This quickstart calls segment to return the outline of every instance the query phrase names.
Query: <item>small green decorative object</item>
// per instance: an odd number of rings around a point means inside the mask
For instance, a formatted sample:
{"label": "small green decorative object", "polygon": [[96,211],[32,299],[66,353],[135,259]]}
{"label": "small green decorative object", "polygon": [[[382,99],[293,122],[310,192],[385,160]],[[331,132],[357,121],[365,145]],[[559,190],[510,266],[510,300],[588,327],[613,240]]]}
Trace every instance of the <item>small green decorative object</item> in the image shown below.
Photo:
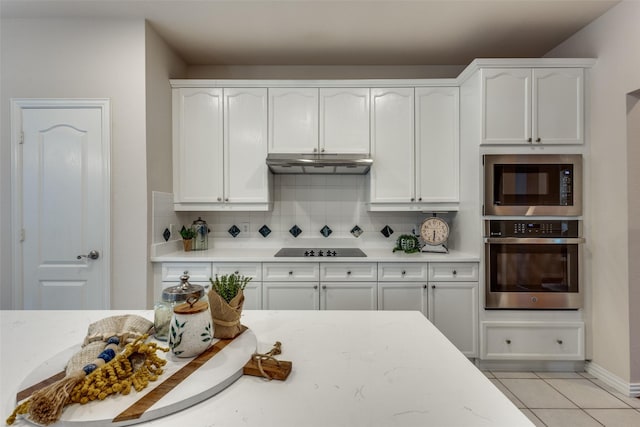
{"label": "small green decorative object", "polygon": [[405,234],[398,237],[396,242],[396,246],[393,250],[393,252],[399,251],[403,251],[406,253],[415,253],[420,251],[420,245],[417,237],[412,235],[407,235]]}
{"label": "small green decorative object", "polygon": [[194,238],[196,234],[195,232],[196,231],[191,228],[186,228],[184,225],[180,231],[181,237],[182,235],[183,240],[189,240]]}
{"label": "small green decorative object", "polygon": [[252,280],[252,278],[234,274],[217,276],[214,279],[210,278],[211,285],[211,289],[221,296],[229,304],[233,298],[239,293],[239,291],[244,289],[248,282]]}

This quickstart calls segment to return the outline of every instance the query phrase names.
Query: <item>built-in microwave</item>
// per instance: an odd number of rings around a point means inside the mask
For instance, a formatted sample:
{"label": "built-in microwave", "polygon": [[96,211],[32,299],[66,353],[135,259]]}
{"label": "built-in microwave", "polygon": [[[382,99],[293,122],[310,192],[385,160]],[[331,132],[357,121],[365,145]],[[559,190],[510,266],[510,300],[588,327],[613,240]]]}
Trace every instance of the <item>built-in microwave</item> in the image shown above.
{"label": "built-in microwave", "polygon": [[510,216],[582,216],[582,156],[578,154],[567,155],[545,154],[525,154],[521,155],[483,155],[484,179],[484,200],[483,211],[484,215]]}

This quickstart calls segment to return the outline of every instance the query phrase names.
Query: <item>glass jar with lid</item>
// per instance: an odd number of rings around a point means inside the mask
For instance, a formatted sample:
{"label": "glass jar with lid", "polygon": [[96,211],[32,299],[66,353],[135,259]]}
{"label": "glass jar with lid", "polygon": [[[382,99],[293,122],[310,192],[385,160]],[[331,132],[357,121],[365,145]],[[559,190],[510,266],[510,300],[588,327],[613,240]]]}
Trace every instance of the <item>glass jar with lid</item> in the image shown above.
{"label": "glass jar with lid", "polygon": [[155,338],[164,341],[168,339],[170,321],[173,313],[174,306],[186,302],[191,296],[195,296],[199,300],[206,299],[205,288],[200,285],[193,285],[188,282],[189,276],[186,271],[180,278],[181,283],[179,285],[168,287],[163,290],[161,300],[154,305],[154,320]]}

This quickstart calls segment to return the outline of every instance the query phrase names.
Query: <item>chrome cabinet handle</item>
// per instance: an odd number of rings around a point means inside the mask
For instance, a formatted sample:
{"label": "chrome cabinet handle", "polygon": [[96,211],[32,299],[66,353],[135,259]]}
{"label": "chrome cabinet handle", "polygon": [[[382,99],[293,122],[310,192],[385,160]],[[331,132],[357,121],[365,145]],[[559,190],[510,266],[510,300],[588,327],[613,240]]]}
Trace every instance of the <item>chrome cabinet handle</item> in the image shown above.
{"label": "chrome cabinet handle", "polygon": [[98,259],[100,255],[98,251],[96,250],[92,250],[86,255],[78,255],[77,258],[79,260],[83,258],[94,260]]}

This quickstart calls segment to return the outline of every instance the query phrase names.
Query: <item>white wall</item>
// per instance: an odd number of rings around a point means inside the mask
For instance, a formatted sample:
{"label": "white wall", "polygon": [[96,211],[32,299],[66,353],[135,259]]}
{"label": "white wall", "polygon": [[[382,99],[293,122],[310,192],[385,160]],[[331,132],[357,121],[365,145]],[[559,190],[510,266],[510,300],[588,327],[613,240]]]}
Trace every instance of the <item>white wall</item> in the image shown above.
{"label": "white wall", "polygon": [[200,79],[379,79],[392,78],[396,79],[429,78],[456,78],[467,65],[392,65],[388,66],[380,65],[346,66],[333,65],[323,66],[304,66],[300,65],[276,66],[244,66],[240,65],[232,66],[199,66],[191,65],[188,70],[188,78]]}
{"label": "white wall", "polygon": [[[630,347],[630,335],[640,333],[638,326],[630,327],[630,310],[638,310],[640,301],[629,301],[630,289],[629,263],[638,264],[638,259],[629,259],[630,229],[640,218],[628,218],[628,201],[627,170],[628,166],[638,167],[640,158],[627,159],[627,94],[640,88],[640,24],[640,2],[624,1],[547,54],[548,57],[597,57],[597,63],[590,72],[590,116],[586,118],[590,126],[591,146],[589,210],[591,229],[589,247],[591,263],[593,311],[592,316],[593,362],[628,382],[639,382],[638,370],[631,376],[631,356],[637,365],[640,354],[637,349],[631,354]],[[634,288],[639,283],[631,283]]]}
{"label": "white wall", "polygon": [[2,20],[0,37],[1,43],[1,97],[0,172],[0,195],[2,201],[0,211],[0,308],[12,308],[11,279],[10,160],[10,117],[8,107],[10,98],[110,98],[112,125],[111,183],[112,195],[112,270],[111,307],[115,309],[145,308],[146,304],[148,244],[145,234],[147,218],[147,163],[145,109],[145,24],[143,20],[119,21],[65,19],[32,20]]}
{"label": "white wall", "polygon": [[[147,175],[147,220],[146,224],[147,254],[153,242],[152,233],[152,218],[153,192],[172,192],[172,114],[171,89],[169,79],[174,78],[183,78],[186,74],[186,63],[172,51],[166,43],[155,31],[147,22],[145,29],[146,63],[145,67],[146,103],[146,132],[147,136],[146,153]],[[151,263],[147,263],[147,307],[151,307],[154,300],[152,267]]]}

